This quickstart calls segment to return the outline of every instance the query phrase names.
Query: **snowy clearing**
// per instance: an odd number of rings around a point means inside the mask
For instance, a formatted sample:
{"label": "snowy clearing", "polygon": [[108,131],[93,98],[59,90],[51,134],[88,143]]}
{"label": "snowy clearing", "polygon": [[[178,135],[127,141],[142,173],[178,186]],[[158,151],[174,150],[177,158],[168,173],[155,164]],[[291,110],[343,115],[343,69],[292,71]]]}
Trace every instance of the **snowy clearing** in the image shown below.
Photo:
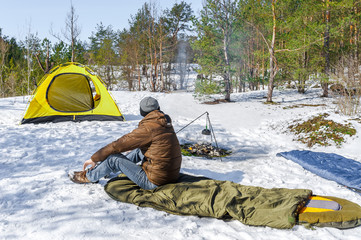
{"label": "snowy clearing", "polygon": [[[333,228],[318,228],[310,230],[300,225],[288,230],[248,226],[236,221],[228,221],[192,216],[178,216],[147,208],[139,208],[133,205],[117,202],[108,197],[103,188],[107,180],[101,180],[100,184],[84,185],[76,185],[67,178],[67,172],[81,169],[83,162],[101,147],[136,128],[141,117],[139,113],[139,101],[144,97],[149,95],[158,99],[162,110],[172,117],[175,130],[177,131],[204,112],[208,111],[220,147],[232,150],[232,155],[220,161],[194,157],[183,157],[182,172],[197,175],[201,175],[220,180],[229,180],[241,184],[271,188],[276,187],[313,189],[314,194],[334,196],[347,199],[361,205],[361,196],[334,182],[326,180],[305,170],[297,164],[275,155],[283,151],[309,149],[303,144],[291,140],[295,137],[285,132],[291,121],[298,119],[306,119],[321,113],[329,113],[332,120],[342,123],[346,121],[351,122],[357,131],[357,135],[350,138],[339,148],[335,146],[326,147],[314,146],[311,151],[332,152],[361,162],[361,123],[335,113],[334,98],[319,98],[322,90],[314,89],[304,94],[298,94],[295,90],[275,91],[274,99],[279,105],[265,105],[265,91],[231,94],[232,102],[213,105],[200,104],[189,92],[159,93],[116,91],[112,93],[126,120],[125,122],[88,122],[74,123],[70,122],[58,123],[19,125],[27,103],[24,97],[0,99],[0,208],[0,239],[176,239],[329,239],[358,239],[361,234],[361,227],[348,230],[340,230]],[[201,135],[201,131],[205,126],[206,118],[202,118],[177,134],[181,143],[210,140]],[[282,109],[295,104],[325,104],[325,106]]]}

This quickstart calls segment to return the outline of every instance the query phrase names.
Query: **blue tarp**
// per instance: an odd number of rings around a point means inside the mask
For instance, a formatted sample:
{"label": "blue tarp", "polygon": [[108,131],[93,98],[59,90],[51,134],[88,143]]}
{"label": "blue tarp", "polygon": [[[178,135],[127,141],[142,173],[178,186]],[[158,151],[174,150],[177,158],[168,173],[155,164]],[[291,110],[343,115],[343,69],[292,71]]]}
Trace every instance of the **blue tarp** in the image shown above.
{"label": "blue tarp", "polygon": [[330,180],[332,180],[338,183],[354,189],[361,190],[361,163],[351,159],[333,153],[315,152],[304,150],[303,151],[297,150],[291,151],[278,153],[277,156],[281,156],[293,161],[299,164],[307,170],[324,178]]}

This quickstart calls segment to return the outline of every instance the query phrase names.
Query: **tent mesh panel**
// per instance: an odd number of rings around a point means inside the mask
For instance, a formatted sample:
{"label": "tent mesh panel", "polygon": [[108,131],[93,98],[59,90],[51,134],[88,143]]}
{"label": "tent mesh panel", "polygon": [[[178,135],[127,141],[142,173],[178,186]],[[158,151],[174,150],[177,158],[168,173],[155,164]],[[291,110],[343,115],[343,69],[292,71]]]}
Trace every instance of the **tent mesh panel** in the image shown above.
{"label": "tent mesh panel", "polygon": [[68,73],[64,74],[61,74],[54,77],[48,88],[47,95],[47,99],[50,106],[54,109],[58,111],[65,112],[77,112],[88,111],[94,108],[94,105],[92,93],[88,78],[84,75],[75,73]]}

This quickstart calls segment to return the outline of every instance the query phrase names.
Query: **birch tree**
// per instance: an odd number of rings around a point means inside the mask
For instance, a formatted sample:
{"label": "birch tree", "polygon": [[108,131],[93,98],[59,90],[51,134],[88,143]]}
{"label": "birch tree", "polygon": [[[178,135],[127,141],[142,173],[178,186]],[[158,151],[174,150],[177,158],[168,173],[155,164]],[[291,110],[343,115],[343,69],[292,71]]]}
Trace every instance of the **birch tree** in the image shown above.
{"label": "birch tree", "polygon": [[[210,70],[213,74],[217,73],[223,76],[225,96],[224,98],[226,101],[230,101],[231,89],[231,75],[230,42],[231,36],[233,32],[236,19],[236,10],[237,5],[236,1],[228,0],[207,0],[203,9],[199,20],[195,21],[196,29],[198,33],[198,37],[193,46],[199,50],[198,57],[198,61],[201,65],[202,68],[206,68],[209,73]],[[216,61],[218,57],[222,60],[220,62]]]}
{"label": "birch tree", "polygon": [[224,69],[223,77],[225,85],[225,100],[230,102],[231,88],[231,77],[230,70],[231,72],[230,59],[230,55],[229,51],[230,41],[234,26],[234,23],[236,19],[236,10],[237,5],[236,1],[228,0],[207,0],[206,5],[209,9],[210,20],[213,21],[214,25],[218,27],[221,31],[222,35],[222,41],[223,45],[222,47],[223,51]]}

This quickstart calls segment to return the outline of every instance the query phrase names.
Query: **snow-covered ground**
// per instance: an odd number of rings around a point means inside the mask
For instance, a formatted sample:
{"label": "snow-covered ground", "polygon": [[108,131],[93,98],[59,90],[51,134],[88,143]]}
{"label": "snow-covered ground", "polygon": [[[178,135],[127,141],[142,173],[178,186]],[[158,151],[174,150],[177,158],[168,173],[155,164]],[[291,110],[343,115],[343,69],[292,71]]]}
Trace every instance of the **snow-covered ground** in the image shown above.
{"label": "snow-covered ground", "polygon": [[[183,157],[182,172],[210,177],[221,180],[229,180],[246,185],[260,186],[268,188],[279,187],[312,189],[315,194],[341,197],[357,203],[361,205],[361,196],[334,182],[326,180],[305,170],[297,164],[276,155],[278,152],[297,149],[308,149],[301,143],[292,141],[293,136],[285,132],[289,123],[296,119],[304,119],[326,112],[330,114],[330,118],[338,122],[350,121],[358,131],[357,135],[350,138],[339,149],[335,146],[325,147],[315,147],[310,150],[336,153],[361,162],[361,123],[336,114],[333,98],[318,98],[322,91],[314,89],[304,95],[298,94],[295,90],[275,91],[274,99],[279,105],[265,105],[265,91],[231,94],[232,103],[212,105],[201,104],[193,98],[192,93],[183,92],[167,93],[132,92],[121,91],[112,93],[127,121],[123,122],[94,122],[18,125],[27,104],[23,97],[0,99],[0,239],[148,239],[278,239],[360,239],[361,227],[348,230],[340,230],[333,228],[318,228],[310,230],[300,226],[287,230],[248,226],[236,221],[225,221],[209,218],[201,218],[194,216],[178,216],[147,208],[140,208],[134,205],[117,202],[108,197],[103,188],[107,180],[101,180],[100,184],[78,185],[71,182],[67,176],[67,172],[81,169],[83,162],[101,147],[136,128],[141,117],[139,113],[139,102],[143,97],[151,95],[158,99],[162,110],[172,117],[176,132],[204,112],[208,111],[220,147],[232,150],[232,155],[221,160],[216,159],[212,160],[194,157]],[[203,117],[179,133],[178,137],[181,142],[210,141],[200,134],[207,120]],[[301,104],[326,104],[326,106],[283,109],[283,107]]]}

